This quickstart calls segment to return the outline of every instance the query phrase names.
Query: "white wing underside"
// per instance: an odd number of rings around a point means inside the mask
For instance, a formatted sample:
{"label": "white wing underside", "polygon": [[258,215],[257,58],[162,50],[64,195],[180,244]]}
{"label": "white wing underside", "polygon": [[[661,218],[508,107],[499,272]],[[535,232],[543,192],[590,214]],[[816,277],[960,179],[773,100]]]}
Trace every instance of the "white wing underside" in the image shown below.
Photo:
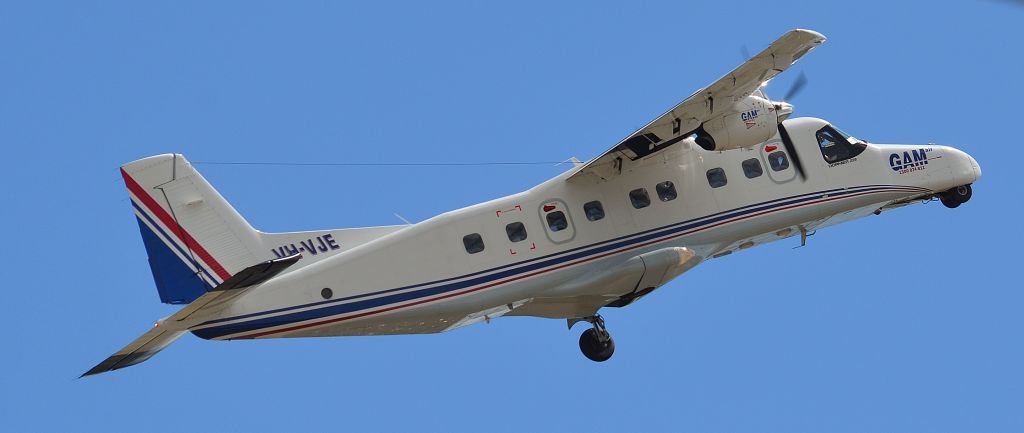
{"label": "white wing underside", "polygon": [[211,291],[204,294],[169,317],[157,321],[154,327],[85,373],[81,377],[102,373],[138,364],[147,360],[188,332],[189,327],[204,320],[221,307],[230,301],[237,298],[251,288],[250,287],[224,291]]}
{"label": "white wing underside", "polygon": [[635,160],[657,152],[686,138],[704,122],[734,110],[734,103],[758,91],[763,84],[785,70],[809,51],[824,42],[826,38],[821,34],[810,30],[796,29],[788,32],[772,43],[765,49],[710,85],[697,91],[667,112],[627,137],[611,149],[577,169],[568,179],[576,179],[592,174],[605,179],[609,173],[621,168],[622,160]]}
{"label": "white wing underside", "polygon": [[525,304],[529,303],[533,299],[525,299],[516,302],[487,309],[467,315],[459,321],[444,329],[445,332],[458,328],[470,325],[484,321],[488,322],[492,319],[500,317]]}

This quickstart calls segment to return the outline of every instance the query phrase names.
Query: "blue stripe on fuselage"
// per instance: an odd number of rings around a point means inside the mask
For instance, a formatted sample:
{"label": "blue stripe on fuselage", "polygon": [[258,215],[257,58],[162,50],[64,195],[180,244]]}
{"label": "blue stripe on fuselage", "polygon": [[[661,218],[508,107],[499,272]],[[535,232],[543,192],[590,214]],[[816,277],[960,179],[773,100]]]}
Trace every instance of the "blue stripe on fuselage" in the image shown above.
{"label": "blue stripe on fuselage", "polygon": [[[824,195],[836,197],[857,193],[898,189],[909,189],[922,192],[928,191],[914,187],[888,186],[865,186],[855,188],[827,190],[763,202],[621,237],[517,263],[502,266],[462,276],[320,302],[208,321],[200,326],[322,305],[326,307],[269,317],[243,322],[193,330],[194,334],[203,338],[214,338],[276,326],[333,316],[446,293],[529,272],[659,238],[692,230],[742,216],[820,199]],[[463,280],[448,284],[384,296],[380,295],[448,282],[454,280]],[[336,305],[340,303],[372,296],[381,296],[376,298]]]}

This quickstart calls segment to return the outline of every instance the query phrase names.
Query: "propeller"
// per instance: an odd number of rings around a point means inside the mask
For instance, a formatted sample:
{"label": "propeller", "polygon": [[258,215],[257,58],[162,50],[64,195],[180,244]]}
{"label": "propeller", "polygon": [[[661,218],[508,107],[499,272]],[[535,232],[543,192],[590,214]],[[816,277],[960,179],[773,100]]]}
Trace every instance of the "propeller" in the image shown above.
{"label": "propeller", "polygon": [[[787,153],[790,157],[793,166],[796,173],[802,182],[806,180],[806,177],[803,166],[788,133],[780,122],[778,126],[779,133]],[[791,85],[784,97],[781,104],[777,103],[776,108],[781,110],[783,105],[787,106],[791,112],[792,107],[788,102],[794,98],[805,88],[808,83],[807,76],[802,70],[798,77]],[[740,53],[745,61],[749,60],[751,56],[746,44],[740,46]],[[1024,0],[1017,0],[1023,2]]]}
{"label": "propeller", "polygon": [[791,100],[804,89],[808,82],[806,74],[802,70],[797,78],[792,84],[790,88],[786,93],[782,101],[789,101]]}
{"label": "propeller", "polygon": [[[809,83],[806,75],[802,70],[798,77],[792,84],[782,100],[784,102],[788,102],[797,96],[804,88]],[[751,56],[747,46],[745,44],[740,46],[739,52],[744,61],[750,60]],[[1019,1],[1024,5],[1024,0],[1014,0]]]}
{"label": "propeller", "polygon": [[780,123],[778,126],[779,133],[786,151],[790,156],[791,161],[795,171],[802,182],[806,180],[806,177],[803,166],[797,153],[790,137],[784,126]]}
{"label": "propeller", "polygon": [[[797,175],[802,182],[806,181],[806,177],[803,165],[788,133],[781,123],[778,126],[779,132],[786,150],[790,157],[792,164]],[[805,88],[808,83],[807,76],[802,70],[798,77],[791,85],[780,104],[776,104],[777,108],[781,109],[783,105],[787,106],[789,111],[792,112],[792,105],[788,103],[800,93]]]}

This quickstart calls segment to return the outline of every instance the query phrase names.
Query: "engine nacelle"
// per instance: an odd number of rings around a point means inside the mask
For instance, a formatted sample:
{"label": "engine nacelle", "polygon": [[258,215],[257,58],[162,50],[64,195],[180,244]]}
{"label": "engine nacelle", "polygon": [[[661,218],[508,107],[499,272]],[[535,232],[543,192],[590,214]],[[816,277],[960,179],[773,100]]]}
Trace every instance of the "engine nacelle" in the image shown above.
{"label": "engine nacelle", "polygon": [[768,140],[778,132],[779,114],[774,103],[758,95],[750,95],[736,103],[733,110],[710,120],[704,122],[696,132],[695,142],[706,150],[723,150],[743,148],[753,146]]}

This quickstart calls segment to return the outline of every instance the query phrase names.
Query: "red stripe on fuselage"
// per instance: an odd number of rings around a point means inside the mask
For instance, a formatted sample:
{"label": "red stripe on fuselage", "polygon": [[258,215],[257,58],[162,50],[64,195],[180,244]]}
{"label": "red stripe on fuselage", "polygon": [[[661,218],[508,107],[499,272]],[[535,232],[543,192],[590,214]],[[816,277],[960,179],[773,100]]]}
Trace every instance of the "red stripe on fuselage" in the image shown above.
{"label": "red stripe on fuselage", "polygon": [[193,251],[224,281],[232,275],[222,266],[182,227],[177,223],[165,209],[161,206],[122,168],[121,173],[126,185],[130,192],[136,196],[142,203],[144,207],[154,214],[162,223],[182,240],[189,250]]}
{"label": "red stripe on fuselage", "polygon": [[490,283],[482,286],[420,300],[406,304],[394,305],[382,309],[363,312],[351,315],[291,326],[234,337],[227,339],[251,339],[335,323],[410,307],[463,295],[512,282],[580,264],[654,244],[724,225],[768,214],[827,202],[877,193],[894,192],[895,188],[869,191],[834,197],[827,197],[803,203],[799,203],[758,212],[704,226],[698,227],[679,233],[585,258],[572,262]]}

